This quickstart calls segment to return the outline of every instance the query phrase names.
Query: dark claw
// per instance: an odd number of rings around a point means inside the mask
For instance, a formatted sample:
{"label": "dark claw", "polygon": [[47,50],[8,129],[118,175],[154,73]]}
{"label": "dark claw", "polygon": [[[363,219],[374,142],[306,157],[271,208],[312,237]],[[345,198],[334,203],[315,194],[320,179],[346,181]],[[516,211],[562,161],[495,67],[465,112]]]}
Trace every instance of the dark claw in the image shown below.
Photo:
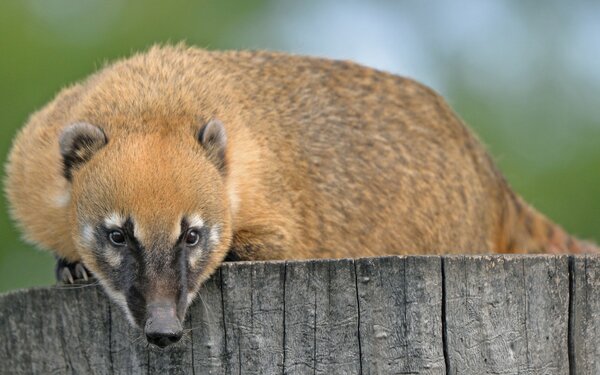
{"label": "dark claw", "polygon": [[57,258],[56,273],[56,278],[58,283],[67,284],[73,284],[79,281],[87,282],[91,277],[91,273],[85,267],[81,262],[77,262],[73,263],[67,261],[61,258]]}

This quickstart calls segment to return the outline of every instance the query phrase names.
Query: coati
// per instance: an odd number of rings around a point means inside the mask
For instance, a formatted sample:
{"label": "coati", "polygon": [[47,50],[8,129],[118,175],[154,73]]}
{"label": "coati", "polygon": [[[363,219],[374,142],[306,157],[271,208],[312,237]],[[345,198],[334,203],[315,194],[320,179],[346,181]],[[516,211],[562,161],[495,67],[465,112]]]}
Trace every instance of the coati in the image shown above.
{"label": "coati", "polygon": [[113,300],[122,306],[134,325],[143,328],[149,341],[162,347],[180,340],[185,310],[200,286],[224,260],[304,259],[406,254],[571,252],[576,253],[598,251],[597,246],[573,238],[522,201],[511,189],[478,140],[437,93],[417,82],[352,63],[266,52],[212,52],[180,45],[157,47],[105,67],[82,82],[62,90],[53,101],[32,116],[16,138],[7,163],[6,191],[13,215],[28,240],[57,254],[59,278],[87,277],[86,269],[96,276]]}

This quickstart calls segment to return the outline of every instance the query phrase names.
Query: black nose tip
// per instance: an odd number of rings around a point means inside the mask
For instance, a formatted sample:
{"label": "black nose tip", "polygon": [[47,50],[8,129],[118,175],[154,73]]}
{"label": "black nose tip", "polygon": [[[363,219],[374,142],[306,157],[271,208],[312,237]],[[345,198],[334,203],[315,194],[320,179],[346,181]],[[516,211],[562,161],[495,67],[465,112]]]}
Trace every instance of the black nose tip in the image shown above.
{"label": "black nose tip", "polygon": [[182,336],[182,331],[177,332],[146,332],[147,341],[161,348],[164,348],[179,341]]}
{"label": "black nose tip", "polygon": [[159,302],[150,303],[147,307],[148,317],[144,329],[148,342],[162,348],[175,343],[181,339],[183,332],[182,325],[176,313],[176,308],[174,303],[170,302]]}

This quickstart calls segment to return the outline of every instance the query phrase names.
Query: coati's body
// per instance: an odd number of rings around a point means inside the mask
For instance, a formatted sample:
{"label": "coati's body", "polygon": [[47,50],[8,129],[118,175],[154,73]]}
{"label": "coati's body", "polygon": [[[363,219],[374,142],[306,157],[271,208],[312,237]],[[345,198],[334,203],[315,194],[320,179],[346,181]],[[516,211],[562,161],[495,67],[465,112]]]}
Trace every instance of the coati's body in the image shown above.
{"label": "coati's body", "polygon": [[[531,209],[514,195],[484,149],[438,94],[414,81],[350,63],[264,52],[212,52],[182,47],[157,48],[106,67],[85,81],[62,91],[55,100],[35,115],[17,137],[9,162],[7,191],[14,215],[30,240],[52,250],[72,263],[80,260],[102,280],[105,275],[82,239],[83,218],[117,211],[125,218],[132,217],[139,226],[140,237],[176,237],[178,221],[192,206],[203,221],[217,224],[219,239],[198,272],[197,285],[217,267],[230,248],[233,259],[286,259],[365,256],[393,254],[592,251],[594,246],[573,239]],[[60,149],[61,134],[68,125],[84,121],[103,130],[107,142],[87,149],[91,155],[80,159],[85,162],[70,170]],[[226,143],[223,156],[197,144],[196,132],[211,119],[219,119],[225,129]],[[161,260],[170,249],[154,250],[150,258]]]}

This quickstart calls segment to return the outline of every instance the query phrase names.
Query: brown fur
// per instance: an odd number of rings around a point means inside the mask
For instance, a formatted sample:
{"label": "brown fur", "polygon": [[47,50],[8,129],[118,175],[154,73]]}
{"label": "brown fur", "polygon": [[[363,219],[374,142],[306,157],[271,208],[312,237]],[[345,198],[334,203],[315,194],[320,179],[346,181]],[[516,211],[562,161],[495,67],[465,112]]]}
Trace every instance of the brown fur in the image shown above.
{"label": "brown fur", "polygon": [[[595,246],[574,240],[515,196],[479,142],[437,93],[413,81],[351,63],[265,52],[211,52],[181,46],[156,48],[106,67],[83,82],[62,91],[55,100],[33,116],[16,138],[7,167],[7,192],[13,214],[28,239],[72,261],[82,260],[94,270],[93,258],[80,247],[76,213],[91,216],[125,202],[124,209],[134,210],[148,231],[170,233],[175,217],[193,206],[224,221],[224,235],[217,254],[206,267],[205,277],[219,265],[230,245],[241,259],[289,259],[367,256],[389,254],[417,254],[597,251]],[[102,127],[110,142],[96,154],[74,174],[72,186],[63,176],[57,138],[64,127],[80,120]],[[224,176],[201,154],[193,135],[201,125],[213,117],[222,121],[227,131],[226,168]],[[191,203],[198,195],[206,198]],[[68,199],[68,205],[56,204]]]}

